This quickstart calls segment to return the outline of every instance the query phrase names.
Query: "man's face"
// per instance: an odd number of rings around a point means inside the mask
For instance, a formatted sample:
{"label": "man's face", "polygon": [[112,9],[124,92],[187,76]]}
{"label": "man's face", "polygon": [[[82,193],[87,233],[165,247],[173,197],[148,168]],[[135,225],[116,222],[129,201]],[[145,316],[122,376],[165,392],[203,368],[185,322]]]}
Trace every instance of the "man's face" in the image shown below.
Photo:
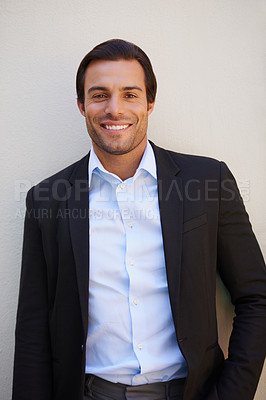
{"label": "man's face", "polygon": [[86,118],[86,123],[88,132],[92,140],[94,148],[97,155],[97,149],[110,154],[119,155],[128,153],[139,145],[143,146],[143,142],[147,141],[147,131],[148,117],[153,109],[154,103],[148,105],[147,101],[144,70],[137,60],[133,60],[101,61],[93,61],[88,67],[85,74],[84,91],[84,105],[78,102],[79,110]]}

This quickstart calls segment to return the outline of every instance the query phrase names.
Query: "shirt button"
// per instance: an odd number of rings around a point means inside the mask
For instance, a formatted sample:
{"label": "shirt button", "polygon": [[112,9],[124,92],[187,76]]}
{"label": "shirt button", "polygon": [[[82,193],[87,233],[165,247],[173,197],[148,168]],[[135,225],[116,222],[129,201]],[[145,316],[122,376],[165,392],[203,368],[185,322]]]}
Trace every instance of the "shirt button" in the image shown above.
{"label": "shirt button", "polygon": [[131,265],[129,266],[133,266],[134,265],[134,261],[132,260],[130,260],[129,264]]}
{"label": "shirt button", "polygon": [[131,222],[129,222],[128,225],[130,228],[133,228],[133,223]]}
{"label": "shirt button", "polygon": [[143,348],[142,344],[138,344],[137,348],[138,346],[138,349],[142,350],[141,349]]}
{"label": "shirt button", "polygon": [[132,302],[136,305],[138,305],[138,300],[136,299]]}
{"label": "shirt button", "polygon": [[125,189],[126,185],[122,183],[121,185],[120,183],[120,187],[121,189]]}

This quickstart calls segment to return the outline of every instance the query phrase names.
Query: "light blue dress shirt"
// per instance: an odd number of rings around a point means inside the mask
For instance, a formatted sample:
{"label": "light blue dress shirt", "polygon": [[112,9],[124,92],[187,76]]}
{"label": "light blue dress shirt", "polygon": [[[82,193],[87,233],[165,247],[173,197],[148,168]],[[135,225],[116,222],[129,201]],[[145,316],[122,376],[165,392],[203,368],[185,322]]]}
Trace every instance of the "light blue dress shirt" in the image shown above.
{"label": "light blue dress shirt", "polygon": [[88,177],[89,181],[90,246],[89,315],[89,324],[86,347],[86,373],[90,373],[112,382],[118,382],[130,385],[137,385],[186,377],[187,373],[187,366],[177,343],[170,305],[167,281],[158,201],[157,176],[155,158],[151,145],[148,143],[139,166],[134,176],[124,181],[117,176],[105,170],[92,148],[89,163]]}

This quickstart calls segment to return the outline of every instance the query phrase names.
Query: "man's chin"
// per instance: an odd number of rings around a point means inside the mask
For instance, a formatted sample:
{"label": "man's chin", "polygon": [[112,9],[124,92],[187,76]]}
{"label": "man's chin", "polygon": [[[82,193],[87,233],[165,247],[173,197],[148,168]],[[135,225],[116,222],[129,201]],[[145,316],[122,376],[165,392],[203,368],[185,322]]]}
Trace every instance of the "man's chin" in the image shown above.
{"label": "man's chin", "polygon": [[130,148],[126,148],[117,146],[118,147],[108,146],[104,146],[106,147],[101,147],[101,151],[102,150],[111,155],[121,155],[129,153],[129,152],[134,149]]}
{"label": "man's chin", "polygon": [[105,143],[101,142],[101,143],[94,142],[94,148],[96,144],[96,146],[99,150],[109,154],[112,155],[121,155],[126,154],[133,150],[136,146],[135,146],[131,143]]}
{"label": "man's chin", "polygon": [[124,155],[129,153],[135,149],[142,144],[145,139],[145,134],[143,137],[138,140],[133,140],[135,139],[133,137],[131,141],[129,137],[125,138],[125,137],[116,138],[116,140],[109,140],[111,141],[103,140],[99,140],[99,137],[97,138],[98,140],[93,140],[94,138],[90,137],[93,141],[94,148],[96,147],[100,152],[104,152],[111,155]]}

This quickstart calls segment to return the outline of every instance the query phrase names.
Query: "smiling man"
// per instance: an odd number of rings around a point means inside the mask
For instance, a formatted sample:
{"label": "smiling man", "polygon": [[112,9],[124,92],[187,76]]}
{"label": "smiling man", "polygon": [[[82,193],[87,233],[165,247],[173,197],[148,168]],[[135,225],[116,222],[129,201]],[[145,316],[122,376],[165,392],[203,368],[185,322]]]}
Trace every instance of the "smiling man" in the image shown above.
{"label": "smiling man", "polygon": [[[79,110],[85,119],[92,146],[91,152],[80,160],[32,188],[27,197],[21,280],[17,320],[14,371],[13,400],[253,400],[265,357],[266,317],[266,274],[265,265],[233,176],[225,164],[214,159],[177,153],[160,148],[147,140],[148,117],[153,111],[156,93],[156,80],[149,58],[138,46],[122,40],[110,40],[97,46],[83,58],[77,73],[77,93]],[[236,314],[227,357],[226,361],[218,343],[216,315],[216,274],[217,270],[229,291]]]}

